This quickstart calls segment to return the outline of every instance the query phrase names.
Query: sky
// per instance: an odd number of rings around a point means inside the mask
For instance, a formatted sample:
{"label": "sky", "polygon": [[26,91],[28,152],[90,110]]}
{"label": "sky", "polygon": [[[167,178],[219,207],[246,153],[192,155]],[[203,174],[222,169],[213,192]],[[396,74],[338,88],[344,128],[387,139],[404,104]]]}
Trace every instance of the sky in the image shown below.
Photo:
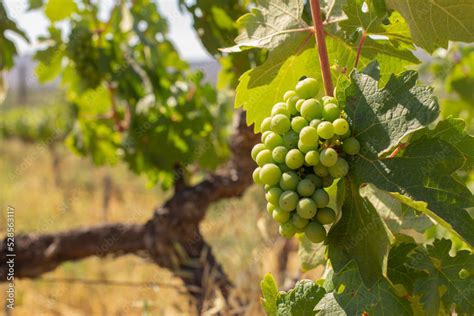
{"label": "sky", "polygon": [[[184,60],[193,61],[209,59],[211,57],[203,47],[192,26],[192,18],[186,11],[184,15],[177,6],[178,0],[159,0],[159,5],[160,11],[168,20],[170,31],[170,37]],[[40,10],[36,10],[31,12],[27,12],[28,4],[28,0],[1,0],[5,4],[7,12],[10,18],[15,21],[20,28],[25,31],[28,36],[33,42],[29,44],[19,37],[9,34],[9,37],[15,41],[20,54],[32,53],[39,45],[33,40],[41,35],[47,35],[48,20]],[[105,14],[114,2],[114,0],[100,0],[104,8],[103,13]],[[64,22],[60,24],[65,30],[70,29]]]}

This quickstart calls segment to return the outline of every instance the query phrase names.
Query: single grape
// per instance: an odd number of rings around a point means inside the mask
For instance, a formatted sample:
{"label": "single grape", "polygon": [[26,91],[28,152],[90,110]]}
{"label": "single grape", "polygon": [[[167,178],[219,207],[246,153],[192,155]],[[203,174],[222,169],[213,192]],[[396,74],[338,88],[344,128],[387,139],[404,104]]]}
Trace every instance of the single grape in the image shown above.
{"label": "single grape", "polygon": [[301,114],[307,121],[311,121],[311,120],[316,118],[320,119],[322,116],[323,112],[323,108],[319,101],[315,99],[311,99],[304,101],[300,109]]}
{"label": "single grape", "polygon": [[294,236],[296,232],[296,228],[291,221],[288,221],[280,225],[279,230],[280,235],[283,237],[288,239]]}
{"label": "single grape", "polygon": [[328,121],[333,121],[340,117],[341,111],[339,107],[335,104],[331,103],[328,103],[324,105],[323,118]]}
{"label": "single grape", "polygon": [[298,183],[297,190],[300,196],[308,197],[312,195],[314,193],[315,189],[315,185],[311,180],[307,179],[303,179]]}
{"label": "single grape", "polygon": [[293,131],[289,131],[283,135],[283,139],[284,145],[287,149],[293,149],[297,148],[297,146],[299,138],[298,134]]}
{"label": "single grape", "polygon": [[321,164],[318,164],[313,167],[313,169],[314,173],[318,176],[321,177],[325,177],[329,175],[329,172],[327,168]]}
{"label": "single grape", "polygon": [[336,219],[336,214],[333,209],[332,209],[328,207],[324,207],[317,210],[316,217],[317,220],[320,224],[325,225],[333,223]]}
{"label": "single grape", "polygon": [[288,117],[282,114],[276,114],[276,115],[272,117],[271,126],[272,131],[273,131],[279,134],[283,134],[287,132],[290,129],[291,125],[290,121]]}
{"label": "single grape", "polygon": [[305,219],[310,219],[315,216],[317,209],[315,202],[312,199],[308,198],[301,198],[297,204],[296,211],[297,209],[297,214],[301,217]]}
{"label": "single grape", "polygon": [[296,102],[295,107],[299,113],[300,111],[301,113],[301,107],[305,100],[306,99],[300,99]]}
{"label": "single grape", "polygon": [[278,146],[274,148],[272,152],[272,157],[275,162],[279,163],[283,163],[285,162],[285,158],[288,151],[285,146]]}
{"label": "single grape", "polygon": [[322,186],[322,182],[321,178],[314,174],[310,174],[306,175],[305,179],[307,179],[311,180],[314,184],[316,189],[321,188]]}
{"label": "single grape", "polygon": [[267,136],[271,133],[273,132],[271,131],[266,131],[262,133],[261,138],[261,142],[264,143]]}
{"label": "single grape", "polygon": [[270,132],[265,139],[265,145],[267,149],[272,149],[278,146],[279,146],[283,145],[283,141],[282,137],[274,132]]}
{"label": "single grape", "polygon": [[314,150],[309,150],[311,151],[306,152],[305,157],[305,162],[310,166],[314,166],[318,164],[319,162],[320,156],[318,151]]}
{"label": "single grape", "polygon": [[301,152],[306,153],[310,151],[313,151],[317,149],[317,145],[305,145],[300,139],[298,142],[298,148]]}
{"label": "single grape", "polygon": [[263,184],[274,185],[278,183],[280,179],[281,175],[281,171],[278,166],[272,163],[268,163],[270,164],[266,164],[261,168],[260,173],[260,179]]}
{"label": "single grape", "polygon": [[305,235],[308,239],[314,243],[319,243],[325,240],[326,236],[326,232],[324,228],[320,223],[316,222],[311,222],[306,226],[305,231]]}
{"label": "single grape", "polygon": [[289,212],[293,211],[296,207],[299,199],[299,197],[297,193],[293,191],[285,191],[280,195],[279,200],[279,207],[285,211]]}
{"label": "single grape", "polygon": [[336,104],[337,106],[338,102],[337,99],[335,97],[329,96],[325,96],[321,98],[323,99],[322,100],[324,105],[330,103]]}
{"label": "single grape", "polygon": [[289,220],[290,216],[291,213],[285,211],[278,207],[273,210],[272,216],[275,221],[281,224],[286,222]]}
{"label": "single grape", "polygon": [[264,119],[263,120],[261,124],[261,131],[262,133],[266,131],[270,131],[271,127],[271,117],[267,117]]}
{"label": "single grape", "polygon": [[300,150],[296,149],[291,149],[287,154],[285,160],[286,165],[290,168],[293,169],[297,169],[301,167],[304,163],[304,156],[302,152]]}
{"label": "single grape", "polygon": [[295,227],[301,229],[305,227],[309,222],[309,220],[301,217],[296,213],[294,213],[291,218],[291,221]]}
{"label": "single grape", "polygon": [[327,192],[323,189],[317,189],[314,193],[311,198],[315,201],[316,205],[318,208],[322,208],[327,206],[329,202],[329,196]]}
{"label": "single grape", "polygon": [[334,166],[336,164],[338,157],[337,151],[332,148],[325,148],[327,149],[323,149],[320,153],[320,161],[323,166],[328,167]]}
{"label": "single grape", "polygon": [[286,91],[283,97],[283,99],[285,102],[291,98],[291,97],[296,96],[296,92],[292,90],[287,90],[289,91]]}
{"label": "single grape", "polygon": [[278,205],[280,196],[283,192],[283,190],[277,187],[272,187],[265,195],[265,197],[267,201],[273,204]]}
{"label": "single grape", "polygon": [[310,126],[317,129],[317,128],[322,121],[321,119],[314,119],[310,121],[309,126]]}
{"label": "single grape", "polygon": [[268,213],[271,215],[272,215],[273,211],[274,210],[275,210],[277,206],[271,203],[267,203],[267,204],[266,208]]}
{"label": "single grape", "polygon": [[272,188],[273,187],[275,186],[270,185],[266,185],[265,183],[264,187],[265,191],[266,192]]}
{"label": "single grape", "polygon": [[318,134],[321,138],[328,139],[332,138],[334,135],[334,127],[331,122],[323,121],[318,125],[317,130]]}
{"label": "single grape", "polygon": [[295,89],[296,93],[300,98],[307,99],[311,98],[317,95],[319,91],[319,85],[316,79],[312,78],[307,78],[298,82]]}
{"label": "single grape", "polygon": [[334,178],[341,178],[347,175],[347,174],[349,170],[349,166],[346,160],[342,158],[339,157],[336,162],[336,164],[330,167],[328,167],[329,174]]}
{"label": "single grape", "polygon": [[257,164],[259,167],[263,167],[265,165],[273,162],[272,152],[270,150],[266,149],[260,151],[257,156],[256,159]]}
{"label": "single grape", "polygon": [[254,183],[259,184],[261,184],[262,183],[260,179],[260,172],[261,168],[259,167],[258,167],[253,171],[252,176]]}
{"label": "single grape", "polygon": [[289,110],[290,115],[295,115],[299,112],[296,108],[296,103],[299,99],[299,97],[298,96],[294,96],[292,97],[286,101],[288,112]]}
{"label": "single grape", "polygon": [[272,109],[271,114],[272,117],[278,114],[281,114],[288,117],[289,119],[290,115],[290,114],[287,108],[287,107],[286,103],[282,102],[278,102],[280,103],[275,104]]}
{"label": "single grape", "polygon": [[311,146],[317,146],[319,138],[318,134],[317,129],[314,128],[310,126],[305,126],[301,131],[299,135],[300,139],[300,140],[304,145]]}
{"label": "single grape", "polygon": [[360,149],[360,144],[357,139],[353,137],[346,138],[343,142],[342,148],[344,152],[350,155],[355,155],[359,153]]}
{"label": "single grape", "polygon": [[302,129],[308,125],[308,121],[306,121],[303,117],[299,116],[295,116],[297,117],[292,118],[291,123],[291,127],[294,132],[299,133]]}
{"label": "single grape", "polygon": [[346,134],[349,130],[349,125],[346,119],[342,118],[337,118],[339,119],[334,120],[333,124],[335,133],[337,135],[342,135]]}
{"label": "single grape", "polygon": [[322,178],[322,183],[323,187],[329,187],[333,184],[334,180],[331,176],[327,176]]}
{"label": "single grape", "polygon": [[299,182],[299,177],[296,173],[292,171],[288,171],[283,173],[280,179],[279,184],[281,188],[282,189],[286,191],[287,190],[291,190],[295,191]]}
{"label": "single grape", "polygon": [[257,158],[258,153],[267,148],[266,147],[264,144],[260,143],[259,143],[255,145],[254,145],[251,151],[251,156],[254,161],[256,161],[256,156]]}

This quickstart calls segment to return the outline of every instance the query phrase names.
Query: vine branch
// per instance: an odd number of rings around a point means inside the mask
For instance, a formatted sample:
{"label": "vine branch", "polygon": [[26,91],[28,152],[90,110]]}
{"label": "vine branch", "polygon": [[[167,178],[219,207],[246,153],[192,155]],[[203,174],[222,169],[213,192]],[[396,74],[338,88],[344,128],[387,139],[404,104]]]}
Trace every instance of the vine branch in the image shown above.
{"label": "vine branch", "polygon": [[318,52],[322,75],[325,92],[325,94],[329,96],[333,96],[333,87],[330,68],[329,61],[325,39],[324,35],[324,31],[319,2],[318,0],[310,0],[311,12],[314,26],[316,42],[317,46]]}

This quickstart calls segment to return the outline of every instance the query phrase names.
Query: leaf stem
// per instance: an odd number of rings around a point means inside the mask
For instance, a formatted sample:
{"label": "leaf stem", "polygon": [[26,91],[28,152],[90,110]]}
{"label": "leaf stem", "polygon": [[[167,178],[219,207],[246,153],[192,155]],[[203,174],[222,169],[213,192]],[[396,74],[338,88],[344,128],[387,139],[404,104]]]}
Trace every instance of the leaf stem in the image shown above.
{"label": "leaf stem", "polygon": [[354,68],[357,68],[361,53],[362,47],[364,43],[367,36],[367,32],[365,31],[364,31],[358,45],[357,53],[355,61]]}
{"label": "leaf stem", "polygon": [[322,22],[320,9],[319,0],[311,0],[310,4],[311,6],[311,12],[314,26],[316,42],[317,46],[322,75],[325,92],[325,94],[329,96],[333,96],[333,87],[330,68],[329,61],[326,44],[324,36],[323,22]]}

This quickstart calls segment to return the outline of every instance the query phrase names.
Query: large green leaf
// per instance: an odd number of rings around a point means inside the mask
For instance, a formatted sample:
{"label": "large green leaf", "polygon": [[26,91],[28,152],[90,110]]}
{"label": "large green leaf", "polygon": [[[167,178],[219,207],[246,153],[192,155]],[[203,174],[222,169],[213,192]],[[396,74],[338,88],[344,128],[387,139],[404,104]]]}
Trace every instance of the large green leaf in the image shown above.
{"label": "large green leaf", "polygon": [[431,52],[438,47],[447,47],[449,41],[474,42],[474,18],[474,2],[471,0],[459,0],[455,1],[449,0],[386,0],[387,5],[391,8],[399,11],[409,24],[414,43]]}
{"label": "large green leaf", "polygon": [[295,35],[295,30],[308,27],[305,21],[301,18],[304,7],[304,0],[261,0],[257,2],[257,7],[252,9],[251,13],[248,13],[239,18],[238,24],[242,31],[235,40],[238,45],[222,50],[225,52],[237,52],[243,49],[251,47],[266,48],[273,49],[279,46],[287,39]]}
{"label": "large green leaf", "polygon": [[310,280],[301,280],[296,283],[295,287],[286,293],[282,292],[278,300],[278,316],[299,316],[314,315],[313,311],[316,305],[325,294],[325,290]]}

